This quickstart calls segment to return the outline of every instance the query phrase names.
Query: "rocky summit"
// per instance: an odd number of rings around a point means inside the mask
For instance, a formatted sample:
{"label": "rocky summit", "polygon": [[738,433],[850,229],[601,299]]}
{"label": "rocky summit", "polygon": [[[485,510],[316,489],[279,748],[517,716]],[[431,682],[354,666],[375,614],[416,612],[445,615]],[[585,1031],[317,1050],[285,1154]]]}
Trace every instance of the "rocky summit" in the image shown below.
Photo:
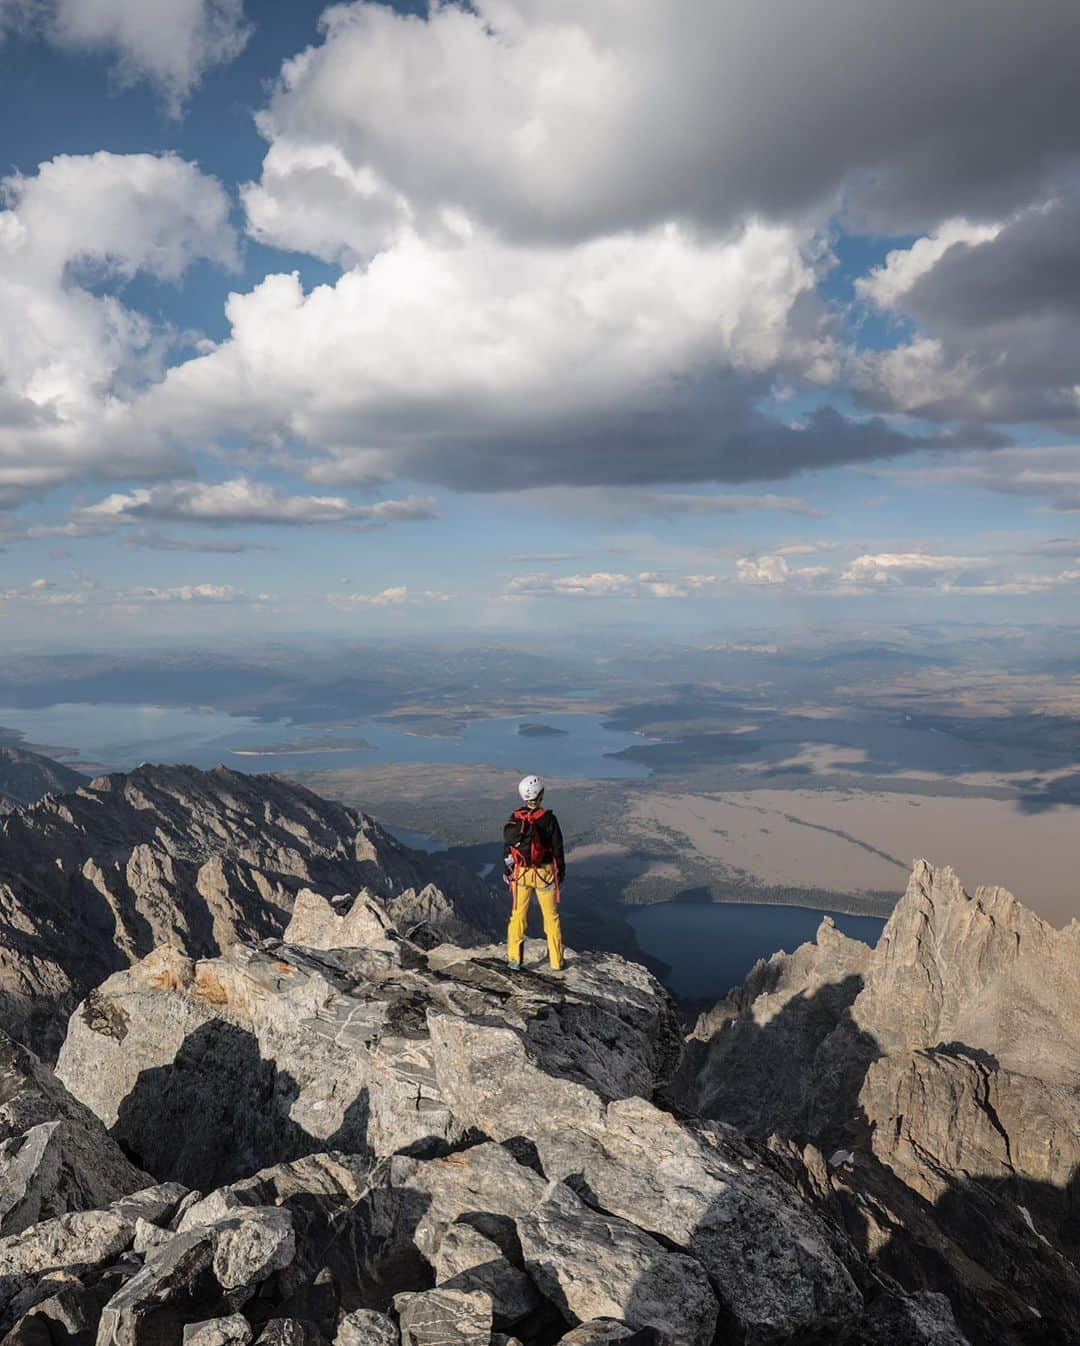
{"label": "rocky summit", "polygon": [[13,813],[0,830],[7,1037],[0,1037],[0,1346],[808,1346],[1076,1346],[1080,1339],[1077,985],[1080,925],[1056,932],[999,889],[967,895],[950,871],[919,865],[876,950],[845,938],[826,920],[815,943],[765,961],[684,1040],[670,997],[644,966],[609,953],[568,951],[564,973],[547,971],[541,943],[527,943],[525,971],[511,972],[485,932],[500,909],[472,875],[402,848],[371,820],[271,778],[143,767]]}
{"label": "rocky summit", "polygon": [[0,818],[0,1025],[51,1058],[62,1040],[67,1016],[85,994],[111,974],[167,943],[195,957],[218,953],[233,943],[281,935],[290,918],[297,891],[309,885],[328,895],[371,891],[402,931],[424,924],[434,936],[469,942],[490,931],[495,907],[488,888],[462,867],[405,848],[371,818],[275,777],[243,775],[220,767],[208,773],[184,766],[142,767],[129,773],[104,776]]}
{"label": "rocky summit", "polygon": [[[749,1343],[964,1343],[946,1299],[933,1293],[905,1294],[812,1206],[766,1150],[719,1123],[674,1115],[660,1101],[680,1057],[681,1037],[668,995],[643,967],[609,954],[571,954],[562,979],[537,970],[509,976],[497,948],[420,945],[397,933],[367,894],[345,913],[307,891],[284,937],[198,961],[165,947],[109,979],[74,1012],[48,1099],[96,1121],[95,1143],[111,1149],[117,1174],[91,1192],[70,1187],[66,1208],[0,1238],[0,1322],[8,1342],[92,1340],[116,1346],[166,1342],[381,1342],[386,1346],[633,1341],[689,1346]],[[526,960],[538,963],[543,949],[530,941]]]}
{"label": "rocky summit", "polygon": [[745,984],[698,1020],[672,1091],[681,1106],[769,1141],[795,1183],[840,1223],[863,1251],[909,1286],[932,1284],[948,1293],[971,1338],[993,1343],[1080,1342],[1080,920],[1055,930],[1001,888],[980,888],[970,896],[952,871],[919,862],[875,949],[846,938],[826,919],[814,943],[758,964]]}

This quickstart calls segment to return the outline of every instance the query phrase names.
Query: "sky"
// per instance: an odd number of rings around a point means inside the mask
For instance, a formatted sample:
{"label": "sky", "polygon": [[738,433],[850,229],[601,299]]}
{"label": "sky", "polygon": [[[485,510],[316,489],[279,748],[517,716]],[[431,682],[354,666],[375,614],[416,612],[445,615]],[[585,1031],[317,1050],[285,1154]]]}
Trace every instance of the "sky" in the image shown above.
{"label": "sky", "polygon": [[613,627],[650,639],[755,625],[1076,620],[1080,578],[1080,9],[1073,0],[775,0],[759,5],[684,0],[508,0],[395,4],[252,0],[0,0],[0,642],[67,646],[309,633],[482,632],[550,643]]}

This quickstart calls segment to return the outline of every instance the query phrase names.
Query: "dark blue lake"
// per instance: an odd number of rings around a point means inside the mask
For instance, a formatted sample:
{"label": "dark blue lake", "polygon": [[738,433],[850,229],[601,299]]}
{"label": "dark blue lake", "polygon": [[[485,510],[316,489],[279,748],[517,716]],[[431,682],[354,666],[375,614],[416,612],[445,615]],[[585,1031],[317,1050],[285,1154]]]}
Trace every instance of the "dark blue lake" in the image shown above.
{"label": "dark blue lake", "polygon": [[[781,949],[791,952],[801,944],[812,940],[826,912],[798,907],[725,903],[697,904],[667,902],[634,909],[627,914],[642,948],[670,966],[667,984],[676,997],[721,999],[729,988],[741,983],[757,959]],[[877,918],[828,913],[842,932],[871,945],[876,943],[885,921]]]}
{"label": "dark blue lake", "polygon": [[[473,720],[456,736],[428,736],[370,718],[343,725],[314,727],[283,720],[269,723],[205,708],[112,703],[68,703],[34,709],[0,708],[0,726],[23,734],[26,742],[77,751],[72,766],[81,760],[113,769],[127,769],[142,761],[187,763],[205,768],[222,762],[238,770],[283,773],[391,763],[426,763],[446,765],[484,765],[570,778],[640,778],[649,775],[649,767],[612,755],[643,740],[639,734],[605,728],[601,716],[582,713],[527,715]],[[560,733],[530,737],[518,733],[519,725],[538,721]]]}

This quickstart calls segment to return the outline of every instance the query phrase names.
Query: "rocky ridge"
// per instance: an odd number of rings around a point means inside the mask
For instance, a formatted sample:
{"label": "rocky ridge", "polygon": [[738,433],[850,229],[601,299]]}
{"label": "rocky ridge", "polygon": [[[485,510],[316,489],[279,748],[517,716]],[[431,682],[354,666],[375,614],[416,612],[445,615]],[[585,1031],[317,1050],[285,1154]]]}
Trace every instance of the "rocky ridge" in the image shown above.
{"label": "rocky ridge", "polygon": [[34,803],[49,793],[61,793],[74,790],[86,782],[86,776],[52,759],[17,746],[0,744],[0,815]]}
{"label": "rocky ridge", "polygon": [[842,1223],[859,1246],[910,1287],[931,1283],[948,1292],[971,1338],[994,1343],[1080,1342],[1080,920],[1058,931],[999,888],[980,888],[970,897],[952,871],[919,862],[875,949],[845,938],[826,919],[815,943],[757,964],[746,983],[697,1022],[672,1092],[683,1107],[767,1138],[803,1192]]}
{"label": "rocky ridge", "polygon": [[482,931],[499,909],[474,876],[400,846],[372,820],[272,778],[143,767],[25,809],[0,823],[0,1016],[0,1025],[56,1058],[56,1074],[17,1042],[0,1037],[0,1346],[324,1346],[554,1346],[629,1341],[635,1346],[1073,1346],[1080,1341],[1076,986],[1080,924],[1055,932],[999,889],[967,895],[951,872],[921,864],[874,951],[823,924],[816,943],[766,961],[682,1043],[670,999],[645,968],[610,954],[571,952],[562,978],[541,970],[542,946],[528,945],[529,970],[512,976]]}
{"label": "rocky ridge", "polygon": [[434,936],[469,943],[490,927],[495,908],[488,888],[462,867],[405,848],[371,818],[275,777],[243,775],[220,767],[208,773],[184,766],[142,767],[130,773],[104,776],[0,819],[0,1025],[50,1058],[59,1046],[68,1014],[85,994],[111,974],[167,943],[196,958],[219,953],[233,943],[280,936],[289,921],[297,891],[306,886],[328,895],[366,891],[379,900],[397,929],[408,930],[425,923]]}
{"label": "rocky ridge", "polygon": [[[367,892],[335,903],[305,891],[283,936],[196,961],[165,947],[107,980],[75,1010],[58,1064],[59,1079],[149,1176],[144,1193],[117,1193],[90,1212],[76,1196],[71,1210],[0,1240],[0,1322],[8,1346],[83,1341],[109,1346],[270,1344],[548,1346],[628,1341],[643,1346],[827,1346],[964,1346],[944,1296],[904,1293],[813,1208],[768,1153],[723,1124],[674,1115],[660,1103],[682,1047],[671,1001],[646,969],[610,954],[570,954],[563,978],[537,970],[508,975],[499,948],[423,945],[401,935]],[[543,947],[530,941],[526,961],[539,964]]]}

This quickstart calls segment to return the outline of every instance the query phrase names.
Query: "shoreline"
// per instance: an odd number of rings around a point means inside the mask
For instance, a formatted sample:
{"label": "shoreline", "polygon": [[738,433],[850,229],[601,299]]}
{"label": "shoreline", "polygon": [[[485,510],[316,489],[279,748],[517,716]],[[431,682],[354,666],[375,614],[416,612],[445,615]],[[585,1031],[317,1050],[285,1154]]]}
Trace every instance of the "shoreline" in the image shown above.
{"label": "shoreline", "polygon": [[[823,913],[886,920],[891,911],[891,905],[885,910],[885,898],[875,905],[854,900],[845,902],[841,896],[815,895],[796,898],[774,898],[743,894],[735,896],[711,897],[706,900],[673,896],[647,901],[630,902],[622,901],[618,904],[622,912],[629,913],[663,905],[694,907],[705,906],[772,906],[817,911]],[[902,895],[899,891],[891,901],[892,906]]]}

